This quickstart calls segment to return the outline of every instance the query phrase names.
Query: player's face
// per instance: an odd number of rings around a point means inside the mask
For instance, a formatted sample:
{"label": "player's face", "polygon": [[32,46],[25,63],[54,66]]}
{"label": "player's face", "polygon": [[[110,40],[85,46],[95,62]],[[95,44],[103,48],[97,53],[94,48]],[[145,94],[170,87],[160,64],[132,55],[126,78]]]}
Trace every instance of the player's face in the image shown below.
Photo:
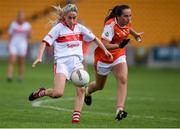
{"label": "player's face", "polygon": [[67,15],[63,18],[65,18],[65,22],[66,22],[68,26],[72,27],[75,23],[77,18],[77,13],[75,12],[71,12],[67,13]]}
{"label": "player's face", "polygon": [[23,12],[19,12],[17,16],[18,23],[19,21],[20,23],[24,21],[24,17],[25,17]]}
{"label": "player's face", "polygon": [[122,13],[122,15],[117,17],[119,23],[124,26],[125,25],[127,25],[130,21],[131,23],[131,9],[124,9]]}

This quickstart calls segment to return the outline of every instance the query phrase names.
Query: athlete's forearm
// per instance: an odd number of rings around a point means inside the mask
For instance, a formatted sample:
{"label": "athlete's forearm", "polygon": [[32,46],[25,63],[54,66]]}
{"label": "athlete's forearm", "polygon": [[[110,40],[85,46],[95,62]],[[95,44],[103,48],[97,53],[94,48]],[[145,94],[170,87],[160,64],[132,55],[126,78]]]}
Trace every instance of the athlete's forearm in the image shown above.
{"label": "athlete's forearm", "polygon": [[43,55],[44,52],[46,47],[46,43],[44,42],[43,41],[40,45],[38,55],[37,59],[38,58],[42,59]]}
{"label": "athlete's forearm", "polygon": [[130,28],[130,34],[135,38],[137,38],[138,34],[134,29]]}
{"label": "athlete's forearm", "polygon": [[134,29],[130,28],[130,34],[137,40],[135,41],[141,42],[142,41],[142,37],[141,37],[144,32],[136,32]]}
{"label": "athlete's forearm", "polygon": [[108,51],[102,42],[97,38],[95,38],[95,42],[104,52],[107,57],[111,60],[113,59],[113,58],[112,54]]}
{"label": "athlete's forearm", "polygon": [[107,50],[103,43],[96,37],[94,41],[102,50],[106,51]]}
{"label": "athlete's forearm", "polygon": [[111,44],[106,40],[102,39],[102,42],[107,49],[110,50],[116,49],[119,48],[119,44]]}

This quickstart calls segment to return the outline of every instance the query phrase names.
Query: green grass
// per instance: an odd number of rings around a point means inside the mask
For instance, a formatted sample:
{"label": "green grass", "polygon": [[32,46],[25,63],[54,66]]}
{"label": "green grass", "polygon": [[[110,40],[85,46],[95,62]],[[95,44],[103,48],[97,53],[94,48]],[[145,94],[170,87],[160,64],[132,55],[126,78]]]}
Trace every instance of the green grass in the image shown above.
{"label": "green grass", "polygon": [[[68,127],[79,128],[77,127],[86,128],[121,128],[136,127],[140,128],[159,127],[163,127],[180,128],[180,70],[158,69],[148,69],[141,67],[137,67],[129,68],[128,85],[128,96],[126,104],[126,111],[128,111],[128,117],[119,122],[114,120],[115,113],[116,93],[116,82],[112,74],[110,74],[104,90],[93,94],[93,102],[92,106],[88,106],[84,105],[81,115],[81,123],[77,125],[71,124],[71,119],[72,111],[68,111],[73,109],[73,99],[75,95],[75,88],[71,83],[67,83],[64,95],[62,98],[54,100],[47,97],[38,100],[43,100],[42,107],[33,107],[31,103],[28,101],[28,97],[31,92],[41,86],[51,87],[53,83],[53,69],[52,65],[46,64],[39,65],[36,69],[32,69],[28,63],[27,65],[25,79],[21,84],[16,79],[17,75],[16,69],[15,72],[13,83],[6,83],[6,63],[1,61],[0,64],[0,127],[7,128],[11,127],[20,128],[32,127],[37,128],[59,128]],[[94,80],[93,68],[90,65],[89,69],[91,80]],[[50,106],[57,109],[51,109]],[[63,107],[66,111],[62,111]]]}

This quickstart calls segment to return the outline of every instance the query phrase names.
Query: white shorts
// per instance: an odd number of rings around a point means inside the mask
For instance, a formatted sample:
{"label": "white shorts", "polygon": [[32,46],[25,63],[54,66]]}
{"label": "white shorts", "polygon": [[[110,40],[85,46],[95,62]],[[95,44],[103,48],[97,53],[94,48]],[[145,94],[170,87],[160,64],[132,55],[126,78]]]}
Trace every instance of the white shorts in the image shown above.
{"label": "white shorts", "polygon": [[69,57],[61,58],[57,59],[56,63],[55,74],[58,73],[62,73],[66,76],[67,80],[69,80],[71,75],[73,71],[78,69],[82,69],[84,68],[82,62],[78,56],[71,56]]}
{"label": "white shorts", "polygon": [[96,69],[98,74],[101,75],[105,75],[103,76],[108,75],[112,68],[114,66],[121,63],[126,63],[126,56],[124,55],[125,56],[121,56],[112,63],[111,64],[107,63],[102,63],[104,62],[98,61],[97,64]]}
{"label": "white shorts", "polygon": [[24,56],[26,56],[27,52],[27,50],[28,44],[26,43],[18,43],[20,44],[14,43],[10,43],[8,47],[10,55]]}

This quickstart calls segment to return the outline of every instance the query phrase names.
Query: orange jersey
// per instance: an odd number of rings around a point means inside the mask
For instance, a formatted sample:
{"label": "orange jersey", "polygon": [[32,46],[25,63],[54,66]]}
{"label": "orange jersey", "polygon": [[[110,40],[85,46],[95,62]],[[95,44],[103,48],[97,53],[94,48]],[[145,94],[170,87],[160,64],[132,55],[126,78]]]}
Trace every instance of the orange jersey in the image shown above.
{"label": "orange jersey", "polygon": [[[131,26],[130,23],[127,25],[123,27],[120,27],[117,22],[116,19],[117,18],[114,18],[110,19],[105,23],[104,30],[102,34],[101,38],[106,40],[110,42],[110,44],[120,43],[121,42],[128,37],[129,33],[129,30]],[[108,50],[112,53],[113,57],[113,60],[109,60],[111,59],[109,58],[105,55],[103,50],[101,48],[97,47],[95,51],[95,62],[100,61],[106,63],[111,63],[113,62],[119,57],[126,54],[125,48],[120,48],[112,50]]]}
{"label": "orange jersey", "polygon": [[89,51],[89,47],[87,42],[83,41],[82,46],[83,51],[83,55],[86,56],[87,55]]}

